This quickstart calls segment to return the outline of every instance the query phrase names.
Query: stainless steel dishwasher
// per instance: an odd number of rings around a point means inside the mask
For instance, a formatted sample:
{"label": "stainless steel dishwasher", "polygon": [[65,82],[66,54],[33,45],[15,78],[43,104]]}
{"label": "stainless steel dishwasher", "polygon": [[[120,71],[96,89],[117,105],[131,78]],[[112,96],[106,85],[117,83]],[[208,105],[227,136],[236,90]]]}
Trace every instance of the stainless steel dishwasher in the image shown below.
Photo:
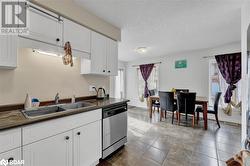
{"label": "stainless steel dishwasher", "polygon": [[128,104],[125,103],[103,108],[103,137],[102,141],[103,147],[102,146],[103,152],[102,158],[104,159],[105,158],[122,146],[127,142],[127,105]]}

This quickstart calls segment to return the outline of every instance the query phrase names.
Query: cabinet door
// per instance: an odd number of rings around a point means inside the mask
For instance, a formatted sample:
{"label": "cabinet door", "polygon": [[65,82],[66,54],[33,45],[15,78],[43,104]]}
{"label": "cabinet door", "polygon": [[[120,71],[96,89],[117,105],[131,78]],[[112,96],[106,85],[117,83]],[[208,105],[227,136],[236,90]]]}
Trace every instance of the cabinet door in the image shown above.
{"label": "cabinet door", "polygon": [[91,73],[96,74],[106,74],[107,72],[106,66],[107,48],[107,38],[104,36],[95,32],[92,32],[91,37],[92,41],[91,39]]}
{"label": "cabinet door", "polygon": [[0,67],[3,68],[15,68],[17,65],[17,36],[13,35],[1,35],[0,38]]}
{"label": "cabinet door", "polygon": [[102,152],[101,143],[102,134],[101,133],[101,120],[94,122],[76,129],[74,131],[74,158],[73,160],[74,166],[85,166],[96,165],[101,157]]}
{"label": "cabinet door", "polygon": [[107,68],[108,74],[114,76],[118,75],[118,43],[116,41],[109,39],[107,39]]}
{"label": "cabinet door", "polygon": [[90,53],[90,34],[91,34],[90,30],[82,26],[67,19],[64,19],[64,27],[63,31],[64,39],[64,43],[68,41],[71,43],[71,48],[72,46],[73,50],[86,52],[89,53]]}
{"label": "cabinet door", "polygon": [[23,147],[23,157],[25,162],[25,166],[72,166],[72,131],[70,131],[51,137],[47,138],[43,140],[27,145]]}
{"label": "cabinet door", "polygon": [[63,45],[62,44],[62,29],[63,25],[61,21],[58,20],[57,15],[49,11],[48,11],[36,6],[35,7],[31,7],[35,5],[32,4],[32,5],[28,7],[29,17],[29,22],[28,26],[29,30],[29,35],[25,35],[21,36],[24,37],[43,42],[59,46]]}
{"label": "cabinet door", "polygon": [[[5,162],[1,159],[4,159],[6,161],[10,162],[14,160],[18,162],[19,163],[21,164],[16,164],[14,165],[19,166],[23,165],[20,163],[22,162],[21,159],[22,159],[21,156],[21,148],[18,148],[7,152],[1,153],[0,152],[0,165],[4,165],[5,164],[1,163],[1,162]],[[14,164],[8,164],[10,165],[6,165],[7,166],[12,165]]]}

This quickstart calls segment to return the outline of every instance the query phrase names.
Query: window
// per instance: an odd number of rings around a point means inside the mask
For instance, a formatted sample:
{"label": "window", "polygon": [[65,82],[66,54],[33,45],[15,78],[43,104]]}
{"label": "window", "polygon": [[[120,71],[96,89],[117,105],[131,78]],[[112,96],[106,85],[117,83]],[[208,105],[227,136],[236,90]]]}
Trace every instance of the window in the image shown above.
{"label": "window", "polygon": [[[211,59],[209,63],[209,105],[212,106],[213,106],[215,98],[215,94],[220,91],[222,92],[222,96],[220,99],[220,104],[223,108],[226,107],[227,104],[224,103],[224,95],[228,87],[228,85],[225,80],[222,76],[217,65],[217,63],[215,59]],[[233,97],[232,95],[231,101],[234,103],[239,103],[240,99],[240,81],[236,84],[237,88],[233,91]]]}
{"label": "window", "polygon": [[[148,89],[150,90],[155,89],[157,93],[159,89],[159,68],[156,64],[153,69],[151,73],[147,82],[148,82]],[[144,79],[143,79],[139,68],[137,68],[138,85],[138,95],[141,101],[143,102],[144,100],[144,91],[145,83]]]}

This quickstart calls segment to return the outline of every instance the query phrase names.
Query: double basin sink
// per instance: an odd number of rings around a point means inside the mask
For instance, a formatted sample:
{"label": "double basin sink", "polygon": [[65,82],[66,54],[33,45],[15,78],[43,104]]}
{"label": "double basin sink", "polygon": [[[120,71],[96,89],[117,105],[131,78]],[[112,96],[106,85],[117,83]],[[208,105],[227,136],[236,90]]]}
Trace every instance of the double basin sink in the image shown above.
{"label": "double basin sink", "polygon": [[90,107],[95,105],[92,104],[87,102],[76,102],[78,103],[63,104],[48,106],[41,107],[29,109],[27,110],[23,110],[22,113],[23,113],[25,117],[30,118],[36,118],[41,117],[47,115],[54,114],[67,111],[79,109]]}

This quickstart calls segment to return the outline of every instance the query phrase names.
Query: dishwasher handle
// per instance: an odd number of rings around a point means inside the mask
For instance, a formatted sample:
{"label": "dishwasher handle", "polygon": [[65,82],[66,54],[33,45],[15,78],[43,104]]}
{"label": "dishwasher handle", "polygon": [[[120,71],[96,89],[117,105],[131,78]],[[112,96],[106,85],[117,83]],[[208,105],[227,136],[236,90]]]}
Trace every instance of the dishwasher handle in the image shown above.
{"label": "dishwasher handle", "polygon": [[125,106],[121,106],[123,107],[119,107],[107,110],[103,111],[103,119],[113,116],[117,114],[119,114],[123,112],[127,111],[127,107]]}

